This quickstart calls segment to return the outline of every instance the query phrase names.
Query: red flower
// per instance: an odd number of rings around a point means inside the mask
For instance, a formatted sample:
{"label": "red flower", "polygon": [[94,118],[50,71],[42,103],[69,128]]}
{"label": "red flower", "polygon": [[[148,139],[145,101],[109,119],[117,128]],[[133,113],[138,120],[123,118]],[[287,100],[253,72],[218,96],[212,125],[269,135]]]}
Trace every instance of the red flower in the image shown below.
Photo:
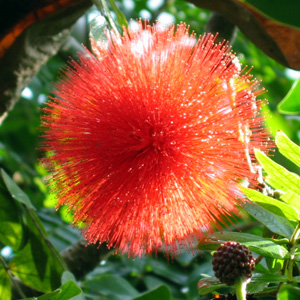
{"label": "red flower", "polygon": [[214,44],[214,37],[208,33],[197,41],[194,35],[189,35],[188,30],[184,24],[164,30],[140,23],[139,32],[124,31],[123,37],[110,36],[107,48],[94,42],[95,57],[88,51],[79,55],[80,63],[72,61],[56,87],[56,95],[44,110],[43,123],[46,140],[42,148],[50,154],[45,160],[53,173],[52,177],[59,200],[58,205],[68,204],[74,212],[74,223],[85,222],[85,237],[90,243],[105,242],[130,255],[139,255],[152,252],[162,248],[175,251],[182,245],[194,246],[203,233],[219,226],[223,218],[237,212],[236,207],[239,181],[245,178],[253,178],[252,163],[254,148],[268,149],[268,136],[263,128],[256,97],[260,91],[255,91],[258,85],[249,75],[241,75],[240,62],[229,50],[226,44]]}

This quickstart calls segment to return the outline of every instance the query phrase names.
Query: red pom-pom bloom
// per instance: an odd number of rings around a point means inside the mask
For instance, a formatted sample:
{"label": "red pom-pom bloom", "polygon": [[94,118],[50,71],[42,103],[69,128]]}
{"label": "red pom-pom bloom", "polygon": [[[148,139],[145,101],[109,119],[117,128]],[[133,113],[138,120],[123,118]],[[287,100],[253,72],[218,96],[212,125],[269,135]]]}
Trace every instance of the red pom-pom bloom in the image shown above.
{"label": "red pom-pom bloom", "polygon": [[108,46],[93,41],[94,55],[87,51],[79,56],[79,62],[72,61],[57,85],[55,95],[44,110],[43,123],[45,141],[42,148],[49,153],[44,160],[52,173],[52,179],[55,183],[54,189],[59,199],[58,206],[66,204],[74,211],[74,224],[83,222],[85,226],[84,234],[89,243],[104,242],[133,256],[155,252],[160,249],[176,251],[183,245],[194,246],[203,233],[219,227],[223,217],[236,213],[237,195],[241,194],[238,188],[238,182],[244,179],[253,179],[253,148],[268,149],[268,136],[262,126],[262,119],[259,113],[257,82],[250,79],[248,74],[242,75],[239,61],[225,44],[214,44],[214,38],[210,33],[197,40],[184,24],[163,30],[158,24],[151,26],[140,22],[137,33],[125,29],[122,37],[108,32]]}

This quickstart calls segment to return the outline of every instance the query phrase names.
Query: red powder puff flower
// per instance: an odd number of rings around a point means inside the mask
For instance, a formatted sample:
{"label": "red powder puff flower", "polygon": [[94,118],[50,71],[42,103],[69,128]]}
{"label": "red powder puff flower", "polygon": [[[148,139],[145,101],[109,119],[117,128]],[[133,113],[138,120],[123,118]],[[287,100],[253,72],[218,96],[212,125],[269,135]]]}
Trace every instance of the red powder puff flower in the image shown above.
{"label": "red powder puff flower", "polygon": [[108,46],[93,41],[95,57],[88,51],[79,55],[79,63],[72,61],[56,87],[56,95],[44,110],[45,114],[42,118],[45,138],[43,149],[50,154],[44,159],[50,169],[59,201],[58,206],[66,204],[74,211],[74,224],[83,222],[85,226],[85,236],[89,243],[105,242],[130,255],[148,254],[159,249],[179,250],[182,245],[193,246],[205,232],[218,228],[223,218],[237,212],[238,182],[246,178],[253,178],[253,148],[268,149],[268,137],[262,126],[262,119],[259,115],[257,82],[251,80],[249,74],[241,75],[241,67],[238,60],[225,44],[214,44],[214,37],[208,33],[197,41],[194,34],[190,35],[184,24],[163,30],[157,25],[143,25],[140,20],[138,32],[133,32],[125,29],[122,38],[108,32]]}

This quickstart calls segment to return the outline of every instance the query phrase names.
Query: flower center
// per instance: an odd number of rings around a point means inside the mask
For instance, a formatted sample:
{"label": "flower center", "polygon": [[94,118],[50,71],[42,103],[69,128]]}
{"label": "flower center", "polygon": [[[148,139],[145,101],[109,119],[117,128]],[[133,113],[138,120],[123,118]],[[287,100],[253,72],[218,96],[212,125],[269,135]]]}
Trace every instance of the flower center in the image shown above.
{"label": "flower center", "polygon": [[163,154],[164,153],[166,149],[165,145],[166,143],[167,137],[163,130],[159,130],[149,127],[151,128],[145,128],[142,133],[141,130],[136,131],[131,133],[130,137],[135,140],[135,145],[134,147],[138,154],[147,152],[148,151],[154,151],[154,152]]}

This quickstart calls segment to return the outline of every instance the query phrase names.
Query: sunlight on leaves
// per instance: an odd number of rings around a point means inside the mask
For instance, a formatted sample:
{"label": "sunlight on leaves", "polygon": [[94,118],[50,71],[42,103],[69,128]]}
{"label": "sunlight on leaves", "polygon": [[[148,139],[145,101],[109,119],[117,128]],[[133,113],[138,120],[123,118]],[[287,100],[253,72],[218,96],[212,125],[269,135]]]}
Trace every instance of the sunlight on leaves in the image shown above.
{"label": "sunlight on leaves", "polygon": [[252,201],[261,206],[270,212],[285,218],[289,220],[293,220],[295,221],[299,220],[299,213],[296,209],[291,206],[280,201],[267,196],[258,191],[251,189],[246,188],[242,188],[243,193]]}
{"label": "sunlight on leaves", "polygon": [[[288,136],[283,132],[281,131],[277,132],[277,133],[275,141],[277,146],[279,150],[283,155],[294,163],[299,167],[300,167],[300,147],[288,138]],[[299,91],[300,89],[300,83],[299,85]],[[300,94],[298,98],[300,99]]]}
{"label": "sunlight on leaves", "polygon": [[296,174],[290,172],[282,166],[276,163],[262,152],[256,149],[255,154],[257,159],[263,167],[266,172],[267,172],[268,176],[266,177],[266,181],[272,186],[277,189],[281,189],[284,191],[290,190],[300,195],[300,177]]}

